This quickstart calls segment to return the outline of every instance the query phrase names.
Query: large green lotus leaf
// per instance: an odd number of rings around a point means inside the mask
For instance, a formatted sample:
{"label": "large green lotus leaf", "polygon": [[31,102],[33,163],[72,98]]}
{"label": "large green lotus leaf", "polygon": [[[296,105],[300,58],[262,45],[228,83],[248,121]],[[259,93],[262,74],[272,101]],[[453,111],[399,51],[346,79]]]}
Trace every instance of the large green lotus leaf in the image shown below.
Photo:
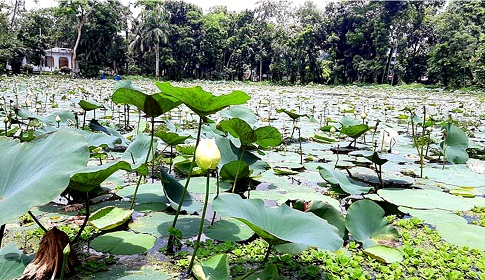
{"label": "large green lotus leaf", "polygon": [[107,230],[115,228],[123,224],[130,219],[133,212],[133,209],[123,209],[118,207],[112,206],[108,206],[100,209],[91,214],[88,221],[92,225],[97,228],[101,230]]}
{"label": "large green lotus leaf", "polygon": [[214,256],[213,256],[206,260],[200,263],[195,264],[192,271],[198,280],[211,280],[209,279],[218,280],[229,280],[230,278],[229,264],[228,259],[226,254],[219,254]]}
{"label": "large green lotus leaf", "polygon": [[[161,180],[163,188],[165,195],[170,202],[170,204],[173,209],[177,209],[181,199],[184,187],[179,181],[172,176],[167,173],[163,167],[160,170],[161,176]],[[192,213],[199,212],[203,207],[202,203],[198,201],[188,192],[187,192],[182,203],[182,210],[189,212],[187,213]]]}
{"label": "large green lotus leaf", "polygon": [[247,94],[241,91],[234,91],[229,94],[216,96],[209,92],[204,91],[200,86],[190,88],[174,87],[168,82],[161,83],[156,81],[156,85],[165,95],[173,97],[179,100],[201,117],[205,117],[209,115],[217,112],[231,105],[238,105],[246,103],[251,98]]}
{"label": "large green lotus leaf", "polygon": [[364,194],[369,192],[373,187],[368,186],[361,182],[356,181],[350,178],[344,174],[340,171],[331,169],[331,168],[323,166],[324,167],[320,167],[319,172],[322,178],[331,185],[338,186],[344,191],[349,194]]}
{"label": "large green lotus leaf", "polygon": [[216,221],[212,226],[207,228],[204,232],[206,236],[210,237],[212,239],[220,241],[233,241],[237,242],[246,240],[254,235],[254,231],[250,228],[243,222],[232,218]]}
{"label": "large green lotus leaf", "polygon": [[263,148],[274,147],[276,147],[281,143],[282,139],[281,133],[274,127],[272,126],[263,126],[265,127],[260,127],[255,130],[254,132],[256,136],[256,144]]}
{"label": "large green lotus leaf", "polygon": [[381,245],[377,245],[364,249],[364,253],[382,262],[389,263],[397,262],[401,262],[404,258],[401,252],[397,249]]}
{"label": "large green lotus leaf", "polygon": [[[164,238],[169,236],[168,228],[172,226],[174,215],[170,215],[165,213],[159,212],[153,212],[143,217],[139,217],[133,222],[129,223],[129,228],[134,231],[139,232],[147,233],[155,236]],[[180,215],[177,221],[177,227],[182,233],[182,237],[185,238],[196,236],[198,232],[200,221],[200,217],[193,216]]]}
{"label": "large green lotus leaf", "polygon": [[247,122],[241,119],[236,118],[221,121],[219,125],[220,125],[222,131],[230,133],[233,137],[238,138],[243,146],[249,146],[253,144],[257,144],[263,148],[272,147],[278,146],[281,142],[281,134],[275,127],[269,126],[260,127],[254,130],[251,127]]}
{"label": "large green lotus leaf", "polygon": [[238,181],[249,177],[251,173],[249,169],[249,167],[246,162],[237,160],[238,161],[233,161],[226,164],[221,168],[220,174],[221,178],[226,179],[228,179],[233,181],[236,179],[236,175]]}
{"label": "large green lotus leaf", "polygon": [[269,208],[264,206],[263,200],[257,199],[250,199],[244,200],[238,195],[228,194],[224,194],[215,199],[211,208],[222,216],[232,217],[241,221],[248,225],[253,231],[270,244],[277,245],[292,243],[302,249],[313,246],[326,250],[336,251],[342,246],[343,241],[338,234],[338,230],[327,222],[311,213],[302,212],[291,208],[285,205],[275,208]]}
{"label": "large green lotus leaf", "polygon": [[154,236],[146,234],[137,234],[133,232],[119,231],[108,233],[97,237],[91,241],[90,246],[94,249],[101,252],[105,252],[118,255],[130,255],[143,253],[147,251],[152,248],[156,244],[156,239]]}
{"label": "large green lotus leaf", "polygon": [[11,279],[15,279],[19,278],[22,274],[25,268],[30,262],[33,258],[33,256],[25,255],[21,251],[17,249],[16,245],[12,242],[7,244],[2,248],[0,250],[0,279],[4,279],[6,280]]}
{"label": "large green lotus leaf", "polygon": [[108,135],[104,133],[96,133],[85,130],[79,130],[80,133],[83,134],[86,139],[88,143],[89,147],[97,147],[106,146],[112,148],[117,144],[121,144],[122,142],[120,138],[116,136],[112,135]]}
{"label": "large green lotus leaf", "polygon": [[347,126],[343,126],[340,131],[340,133],[344,134],[350,137],[355,139],[359,137],[369,130],[370,129],[368,125],[364,124],[357,124],[359,125]]}
{"label": "large green lotus leaf", "polygon": [[257,121],[257,115],[252,112],[251,110],[246,107],[240,106],[232,106],[221,111],[221,117],[227,119],[237,118],[241,119],[245,121],[249,124],[255,124]]}
{"label": "large green lotus leaf", "polygon": [[[145,175],[146,175],[148,170],[145,165],[145,161],[150,162],[153,157],[153,152],[151,153],[149,152],[150,144],[150,136],[142,133],[137,135],[136,139],[131,143],[121,157],[121,160],[130,163],[132,170],[137,171]],[[154,138],[152,149],[157,148],[157,142]]]}
{"label": "large green lotus leaf", "polygon": [[131,170],[131,167],[129,163],[122,161],[117,162],[111,162],[107,164],[98,166],[88,166],[83,170],[73,175],[70,180],[69,184],[69,188],[79,191],[84,192],[88,192],[100,186],[101,183],[103,182],[115,172],[121,169],[126,170]]}
{"label": "large green lotus leaf", "polygon": [[459,223],[455,222],[448,222],[446,223],[441,223],[437,225],[436,229],[440,236],[445,240],[455,245],[468,247],[480,250],[485,252],[485,228],[480,226],[468,224]]}
{"label": "large green lotus leaf", "polygon": [[442,223],[451,222],[456,223],[467,224],[467,220],[454,213],[450,211],[438,209],[430,209],[428,210],[416,209],[405,207],[399,207],[398,209],[402,212],[418,218],[426,223],[430,224],[435,226]]}
{"label": "large green lotus leaf", "polygon": [[353,203],[349,208],[346,218],[345,225],[349,232],[357,241],[362,242],[365,249],[378,245],[382,241],[394,240],[399,238],[399,233],[393,226],[389,224],[386,218],[384,217],[385,213],[383,209],[377,204],[370,200],[360,200]]}
{"label": "large green lotus leaf", "polygon": [[80,100],[78,103],[83,110],[87,111],[94,110],[100,108],[104,108],[104,105],[101,104],[95,101],[91,100]]}
{"label": "large green lotus leaf", "polygon": [[144,112],[148,117],[156,117],[161,115],[180,105],[181,103],[180,101],[172,97],[163,95],[160,93],[158,93],[151,95],[146,94],[132,84],[131,81],[126,81],[119,83],[115,86],[116,90],[112,97],[113,102],[117,104],[130,104],[136,106],[139,110]]}
{"label": "large green lotus leaf", "polygon": [[[239,148],[238,148],[226,137],[216,136],[216,143],[219,149],[221,154],[221,158],[219,164],[219,168],[230,162],[239,160],[242,152],[244,152]],[[250,152],[246,151],[245,150],[242,160],[247,163],[252,171],[252,175],[255,176],[266,171],[266,163],[257,156]]]}
{"label": "large green lotus leaf", "polygon": [[62,193],[68,185],[71,174],[85,167],[89,157],[88,147],[83,136],[79,134],[67,131],[58,131],[58,132],[39,137],[31,142],[22,144],[9,138],[0,137],[0,192],[0,225],[11,221],[27,212],[31,207],[46,204]]}
{"label": "large green lotus leaf", "polygon": [[192,136],[188,135],[190,136],[182,136],[174,132],[171,132],[161,131],[156,133],[153,135],[159,138],[168,145],[173,146],[175,146],[184,143],[185,141],[186,140]]}
{"label": "large green lotus leaf", "polygon": [[434,190],[410,189],[400,189],[388,188],[386,189],[382,189],[377,192],[379,196],[390,203],[399,206],[404,206],[417,209],[440,209],[452,211],[467,211],[474,207],[473,201],[469,199]]}
{"label": "large green lotus leaf", "polygon": [[441,149],[446,156],[447,160],[456,164],[465,164],[468,160],[469,156],[466,150],[469,144],[468,137],[460,128],[456,126],[451,123],[446,123],[443,127],[445,131],[445,139],[440,144]]}
{"label": "large green lotus leaf", "polygon": [[308,203],[301,200],[297,200],[294,204],[294,208],[301,211],[309,212],[313,213],[319,217],[326,220],[328,223],[334,226],[338,229],[339,236],[344,239],[346,230],[345,225],[345,220],[342,214],[338,210],[328,203],[320,201],[312,201]]}

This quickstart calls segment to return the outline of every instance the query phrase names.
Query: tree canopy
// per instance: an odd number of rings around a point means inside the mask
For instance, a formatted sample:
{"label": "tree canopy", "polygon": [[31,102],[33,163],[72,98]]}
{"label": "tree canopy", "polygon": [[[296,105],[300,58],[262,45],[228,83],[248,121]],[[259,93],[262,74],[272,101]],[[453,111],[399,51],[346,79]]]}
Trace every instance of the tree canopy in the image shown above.
{"label": "tree canopy", "polygon": [[154,75],[163,79],[213,79],[238,80],[247,79],[306,84],[311,83],[339,84],[358,83],[403,83],[424,82],[448,87],[483,86],[485,75],[485,2],[480,0],[462,1],[370,1],[366,0],[331,2],[323,10],[310,1],[292,10],[290,0],[259,0],[253,9],[234,12],[223,6],[217,6],[204,13],[200,7],[183,1],[138,1],[134,6],[142,10],[135,17],[132,7],[123,6],[119,0],[81,0],[63,1],[59,7],[27,11],[22,0],[0,5],[0,65],[2,70],[8,61],[18,73],[21,69],[21,61],[25,56],[31,64],[37,64],[42,60],[43,50],[53,47],[75,48],[83,76],[97,76],[100,70],[110,70],[121,74]]}

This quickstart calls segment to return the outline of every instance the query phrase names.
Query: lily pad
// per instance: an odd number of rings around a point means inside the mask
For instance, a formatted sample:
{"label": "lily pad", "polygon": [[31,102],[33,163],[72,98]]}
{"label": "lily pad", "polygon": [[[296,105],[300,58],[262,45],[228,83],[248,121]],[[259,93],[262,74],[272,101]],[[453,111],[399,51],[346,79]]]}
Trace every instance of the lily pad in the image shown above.
{"label": "lily pad", "polygon": [[478,249],[478,250],[485,251],[485,228],[480,226],[468,224],[459,223],[455,222],[448,222],[446,223],[441,223],[437,225],[436,229],[441,237],[445,240],[455,245]]}
{"label": "lily pad", "polygon": [[378,190],[378,195],[385,200],[395,205],[418,209],[440,209],[452,211],[467,211],[474,207],[473,201],[466,198],[456,196],[439,191],[432,190],[412,189],[400,189],[389,188],[385,189]]}
{"label": "lily pad", "polygon": [[233,241],[237,242],[246,240],[254,235],[254,231],[250,228],[243,222],[232,218],[216,221],[212,226],[207,228],[204,232],[206,236],[219,241]]}
{"label": "lily pad", "polygon": [[373,246],[368,248],[364,250],[364,253],[382,262],[389,263],[398,262],[398,263],[402,261],[404,257],[400,251],[394,248],[389,247],[381,245],[376,245],[378,246]]}
{"label": "lily pad", "polygon": [[90,246],[94,249],[101,252],[105,252],[118,255],[130,255],[143,253],[147,251],[153,247],[156,242],[156,238],[151,235],[145,234],[137,234],[133,232],[119,231],[108,233],[97,237],[91,241]]}
{"label": "lily pad", "polygon": [[285,205],[275,208],[269,208],[264,206],[263,200],[257,199],[253,199],[243,200],[239,195],[225,194],[215,199],[212,206],[214,210],[222,216],[228,216],[240,220],[250,227],[257,234],[267,242],[272,245],[280,245],[290,243],[294,245],[291,249],[292,252],[300,251],[312,246],[322,249],[336,251],[342,246],[343,241],[338,234],[338,229],[311,213],[306,213],[292,209]]}
{"label": "lily pad", "polygon": [[108,206],[100,209],[93,213],[89,218],[89,223],[97,228],[101,230],[107,230],[115,228],[123,224],[130,219],[133,212],[133,210],[129,210],[116,207],[112,206]]}
{"label": "lily pad", "polygon": [[83,136],[72,132],[62,130],[55,133],[39,137],[28,143],[23,143],[4,137],[0,138],[0,178],[0,221],[0,225],[7,223],[27,212],[31,207],[46,204],[62,193],[68,185],[71,174],[85,167],[89,156],[87,145]]}
{"label": "lily pad", "polygon": [[214,256],[213,256],[206,260],[200,263],[195,264],[192,271],[198,280],[208,280],[212,279],[217,280],[230,280],[229,264],[228,259],[226,254],[219,254]]}
{"label": "lily pad", "polygon": [[[170,215],[165,213],[159,212],[153,212],[143,217],[139,217],[133,222],[129,223],[129,228],[134,231],[143,233],[147,233],[155,236],[164,238],[169,236],[168,228],[172,226],[174,215]],[[196,216],[192,216],[180,215],[177,221],[177,227],[182,233],[182,237],[185,238],[192,237],[197,235],[200,221],[200,218]]]}
{"label": "lily pad", "polygon": [[399,233],[393,226],[389,224],[387,220],[384,216],[385,212],[378,204],[370,200],[360,200],[355,202],[349,207],[345,222],[345,226],[356,240],[363,243],[364,250],[365,249],[381,244],[379,242],[386,242],[391,240],[395,240],[399,238]]}

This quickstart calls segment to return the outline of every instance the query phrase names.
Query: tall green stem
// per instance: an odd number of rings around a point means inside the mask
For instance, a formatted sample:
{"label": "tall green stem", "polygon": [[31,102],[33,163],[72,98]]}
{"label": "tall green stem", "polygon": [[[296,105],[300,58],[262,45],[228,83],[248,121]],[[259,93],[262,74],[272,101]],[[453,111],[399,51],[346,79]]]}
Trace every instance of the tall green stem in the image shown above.
{"label": "tall green stem", "polygon": [[[144,165],[146,166],[148,163],[148,162],[150,155],[153,151],[154,130],[154,123],[155,125],[154,117],[152,117],[151,120],[152,127],[151,132],[150,142],[149,146],[149,150],[145,159]],[[133,210],[134,208],[134,204],[135,202],[138,189],[141,183],[142,174],[139,174],[139,179],[138,179],[130,206],[130,210]]]}
{"label": "tall green stem", "polygon": [[[187,179],[180,199],[172,225],[172,228],[175,228],[181,209],[188,187],[191,177],[192,170],[195,164],[195,153],[194,155],[191,162],[191,163]],[[202,118],[199,118],[199,123],[197,133],[196,144],[194,152],[196,150],[199,144],[201,132],[201,129],[203,121]],[[174,236],[170,234],[167,246],[171,252],[174,249],[170,250],[170,249],[173,245],[173,240]]]}
{"label": "tall green stem", "polygon": [[204,205],[202,213],[201,221],[200,221],[198,234],[194,249],[191,260],[188,269],[189,274],[192,269],[196,256],[197,251],[200,245],[200,240],[203,228],[209,197],[209,188],[210,172],[208,169],[207,171],[206,188],[206,192],[204,201]]}
{"label": "tall green stem", "polygon": [[35,223],[45,232],[49,231],[40,223],[40,222],[33,214],[29,209],[28,213],[32,218]]}

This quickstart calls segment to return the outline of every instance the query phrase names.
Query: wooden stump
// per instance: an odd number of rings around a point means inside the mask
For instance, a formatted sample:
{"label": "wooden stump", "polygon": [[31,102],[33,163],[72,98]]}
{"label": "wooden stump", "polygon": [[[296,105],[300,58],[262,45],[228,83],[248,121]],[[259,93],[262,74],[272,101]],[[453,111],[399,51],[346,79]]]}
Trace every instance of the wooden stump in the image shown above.
{"label": "wooden stump", "polygon": [[[63,262],[63,251],[66,245],[70,243],[69,238],[65,233],[55,227],[44,234],[40,244],[40,247],[33,261],[27,265],[20,280],[29,280],[52,279],[60,276]],[[71,244],[71,250],[68,259],[65,273],[68,274],[74,271],[74,266],[79,262],[74,249]]]}

